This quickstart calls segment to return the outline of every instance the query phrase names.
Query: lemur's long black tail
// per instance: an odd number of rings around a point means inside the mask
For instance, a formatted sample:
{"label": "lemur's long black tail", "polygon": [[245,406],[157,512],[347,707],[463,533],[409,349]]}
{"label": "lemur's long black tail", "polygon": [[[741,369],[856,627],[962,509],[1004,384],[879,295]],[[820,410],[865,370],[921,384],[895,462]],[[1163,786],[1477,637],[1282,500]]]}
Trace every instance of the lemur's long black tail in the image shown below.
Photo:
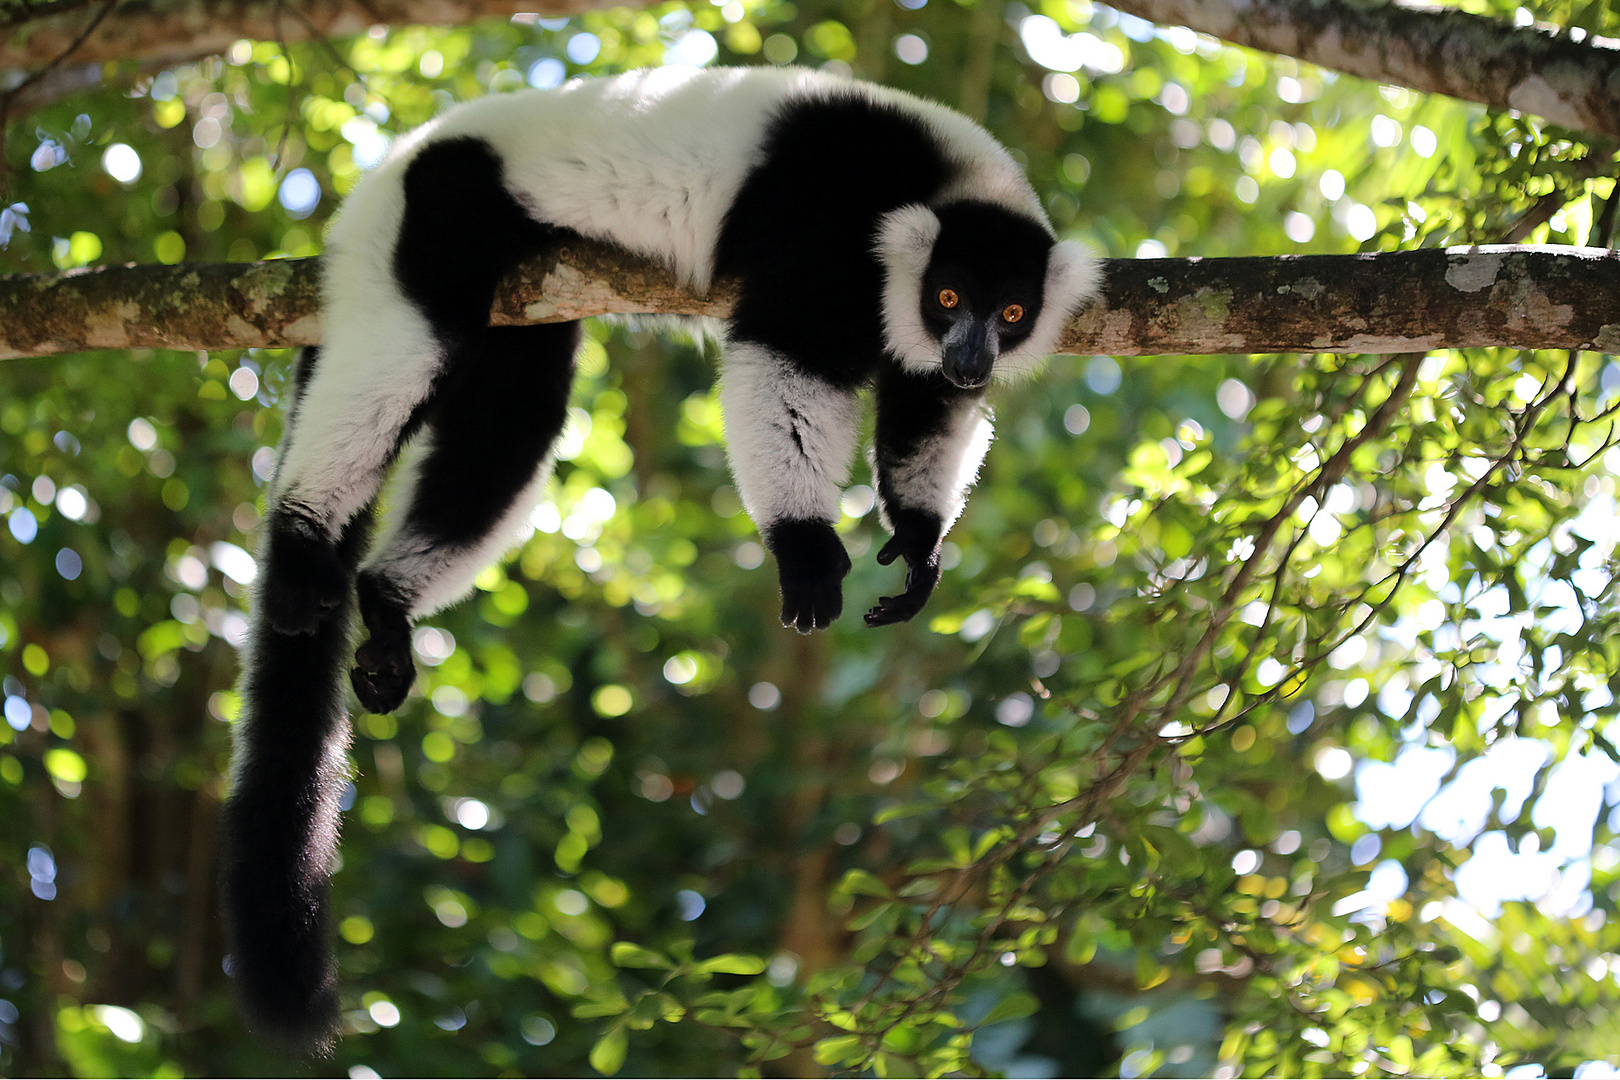
{"label": "lemur's long black tail", "polygon": [[[312,620],[313,633],[283,633],[272,627],[267,600],[308,567],[277,540],[272,522],[262,547],[248,639],[242,655],[241,704],[234,747],[230,793],[224,808],[224,853],[221,882],[231,948],[229,969],[251,1029],[299,1055],[324,1055],[334,1042],[339,1018],[327,901],[328,881],[335,858],[349,734],[346,701],[356,567],[369,530],[369,509],[349,525],[335,549],[343,584],[334,604]],[[287,426],[291,431],[319,351],[308,348],[300,358]]]}
{"label": "lemur's long black tail", "polygon": [[318,1055],[330,1050],[339,1020],[327,901],[328,881],[336,852],[340,801],[345,783],[349,728],[346,711],[346,671],[351,644],[352,588],[311,634],[281,634],[269,625],[262,596],[277,583],[263,579],[272,560],[261,561],[261,583],[246,651],[230,795],[224,809],[226,848],[221,882],[231,942],[230,968],[248,1024],[257,1033],[299,1054]]}

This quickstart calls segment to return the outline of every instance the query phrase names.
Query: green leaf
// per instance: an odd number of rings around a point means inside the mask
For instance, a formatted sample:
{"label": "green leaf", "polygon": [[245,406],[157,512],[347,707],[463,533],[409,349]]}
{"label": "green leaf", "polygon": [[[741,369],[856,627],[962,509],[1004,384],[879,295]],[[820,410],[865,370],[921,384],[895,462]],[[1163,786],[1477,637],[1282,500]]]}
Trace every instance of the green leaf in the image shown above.
{"label": "green leaf", "polygon": [[638,1030],[645,1030],[660,1021],[674,1023],[682,1019],[686,1011],[683,1005],[674,997],[667,993],[649,991],[640,996],[634,1004],[629,1014],[628,1021]]}
{"label": "green leaf", "polygon": [[896,906],[891,903],[882,903],[873,906],[871,909],[848,921],[849,929],[857,931],[866,929],[885,917],[893,914]]}
{"label": "green leaf", "polygon": [[614,997],[605,997],[584,1001],[574,1005],[571,1011],[574,1016],[583,1019],[596,1019],[621,1015],[631,1007],[629,1001],[621,995]]}
{"label": "green leaf", "polygon": [[940,871],[958,869],[958,864],[954,859],[944,858],[927,858],[913,861],[907,865],[906,872],[912,876],[940,873]]}
{"label": "green leaf", "polygon": [[708,974],[727,974],[751,976],[761,974],[769,967],[766,961],[758,957],[739,954],[722,954],[699,962],[694,969],[695,973]]}
{"label": "green leaf", "polygon": [[820,1065],[833,1065],[853,1062],[862,1056],[862,1038],[858,1035],[831,1036],[820,1040],[814,1045],[813,1058]]}
{"label": "green leaf", "polygon": [[863,895],[886,899],[892,897],[893,892],[886,884],[868,871],[857,868],[847,871],[836,886],[836,891],[848,895]]}
{"label": "green leaf", "polygon": [[881,825],[894,820],[933,810],[934,804],[917,802],[891,804],[883,808],[874,816],[874,824]]}
{"label": "green leaf", "polygon": [[589,1054],[589,1062],[593,1068],[603,1075],[615,1075],[622,1066],[626,1056],[628,1045],[627,1032],[621,1027],[616,1025],[608,1030],[595,1044]]}
{"label": "green leaf", "polygon": [[1003,1022],[1020,1019],[1033,1015],[1039,1009],[1039,1001],[1031,994],[1019,992],[1011,994],[1001,999],[980,1022],[980,1027]]}
{"label": "green leaf", "polygon": [[612,944],[610,955],[613,964],[620,968],[653,968],[672,970],[678,966],[672,959],[633,943],[622,941]]}

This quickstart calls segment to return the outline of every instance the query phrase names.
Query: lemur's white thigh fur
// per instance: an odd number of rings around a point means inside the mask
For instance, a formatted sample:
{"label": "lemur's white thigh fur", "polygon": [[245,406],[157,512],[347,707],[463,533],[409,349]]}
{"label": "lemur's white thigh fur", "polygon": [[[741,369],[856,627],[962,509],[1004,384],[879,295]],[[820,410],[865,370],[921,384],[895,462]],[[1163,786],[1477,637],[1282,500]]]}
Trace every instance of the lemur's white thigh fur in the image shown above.
{"label": "lemur's white thigh fur", "polygon": [[[405,333],[386,333],[368,349],[347,349],[348,364],[319,363],[307,394],[309,401],[287,441],[277,472],[277,504],[297,509],[300,515],[321,526],[330,538],[371,500],[393,455],[399,432],[427,394],[427,388],[442,364],[441,351],[420,337],[410,341]],[[394,306],[395,327],[421,320],[413,308],[403,303]],[[388,381],[363,377],[363,369],[379,370],[385,365],[398,374]],[[338,419],[367,416],[366,424]]]}
{"label": "lemur's white thigh fur", "polygon": [[[403,214],[405,196],[397,177],[376,179],[377,197],[359,201],[334,230],[323,276],[324,343],[310,383],[303,388],[295,422],[285,438],[271,502],[290,504],[333,537],[374,495],[396,448],[399,432],[422,401],[443,365],[443,352],[427,319],[402,293],[392,270],[394,244]],[[398,174],[402,165],[384,166]]]}
{"label": "lemur's white thigh fur", "polygon": [[726,348],[720,394],[731,470],[745,509],[761,531],[782,520],[838,521],[842,486],[847,482],[855,450],[860,412],[856,394],[840,391],[764,348],[750,343],[729,343]]}

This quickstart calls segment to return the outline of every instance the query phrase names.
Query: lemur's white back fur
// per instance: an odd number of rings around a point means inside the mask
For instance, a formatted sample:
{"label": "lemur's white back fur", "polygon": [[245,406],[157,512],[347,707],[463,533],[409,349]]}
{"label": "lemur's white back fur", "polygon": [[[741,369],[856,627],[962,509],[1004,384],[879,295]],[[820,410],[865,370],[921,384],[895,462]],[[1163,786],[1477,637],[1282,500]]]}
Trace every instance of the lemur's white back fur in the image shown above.
{"label": "lemur's white back fur", "polygon": [[[705,290],[713,275],[714,240],[742,181],[757,160],[765,127],[785,101],[853,91],[920,116],[959,171],[942,200],[972,198],[1017,208],[1044,224],[1044,213],[1024,174],[1008,152],[980,127],[958,113],[899,91],[801,68],[665,68],[570,82],[557,90],[494,95],[461,106],[401,138],[382,165],[359,184],[332,223],[324,261],[325,361],[314,377],[305,426],[314,434],[291,443],[278,471],[278,485],[313,518],[339,525],[359,510],[393,447],[373,433],[398,428],[443,360],[429,324],[401,292],[391,270],[392,245],[404,210],[403,172],[426,144],[465,135],[486,140],[503,159],[509,191],[537,217],[666,263],[695,288]],[[903,362],[918,371],[939,365],[917,318],[919,277],[931,242],[925,206],[902,210],[885,227],[877,246],[888,267],[885,307],[889,345]],[[1022,348],[1000,359],[996,370],[1003,378],[1030,371],[1052,347],[1074,298],[1094,292],[1097,263],[1075,244],[1055,249],[1041,323]],[[384,423],[361,429],[331,413],[384,417]]]}
{"label": "lemur's white back fur", "polygon": [[385,160],[346,200],[328,236],[329,300],[341,300],[340,283],[351,275],[387,267],[375,258],[378,239],[392,236],[403,206],[398,180],[414,155],[428,142],[465,135],[485,139],[506,163],[508,188],[540,218],[666,263],[698,291],[706,290],[712,277],[714,239],[742,181],[757,159],[765,126],[784,101],[854,90],[878,102],[896,104],[924,118],[962,174],[941,200],[972,198],[1017,207],[1044,222],[1044,210],[1019,165],[984,129],[957,112],[893,89],[801,67],[763,68],[659,68],[599,79],[577,79],[555,90],[494,95],[462,105],[401,138]]}

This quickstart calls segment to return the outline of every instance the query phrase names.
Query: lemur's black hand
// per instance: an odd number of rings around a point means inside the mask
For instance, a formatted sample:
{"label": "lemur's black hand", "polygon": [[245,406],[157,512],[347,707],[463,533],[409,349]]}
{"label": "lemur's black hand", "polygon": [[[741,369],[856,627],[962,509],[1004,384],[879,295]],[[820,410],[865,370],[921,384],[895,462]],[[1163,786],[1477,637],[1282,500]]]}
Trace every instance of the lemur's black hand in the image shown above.
{"label": "lemur's black hand", "polygon": [[938,584],[941,575],[940,558],[940,542],[937,528],[921,531],[909,529],[898,523],[896,535],[878,552],[877,559],[881,565],[889,565],[898,557],[904,556],[907,566],[904,592],[896,596],[882,597],[877,605],[865,614],[864,619],[867,626],[882,626],[910,620],[922,609]]}
{"label": "lemur's black hand", "polygon": [[765,530],[766,544],[777,559],[783,604],[781,615],[782,625],[804,633],[828,627],[842,611],[842,581],[851,568],[851,561],[831,523],[818,521],[783,521]]}

